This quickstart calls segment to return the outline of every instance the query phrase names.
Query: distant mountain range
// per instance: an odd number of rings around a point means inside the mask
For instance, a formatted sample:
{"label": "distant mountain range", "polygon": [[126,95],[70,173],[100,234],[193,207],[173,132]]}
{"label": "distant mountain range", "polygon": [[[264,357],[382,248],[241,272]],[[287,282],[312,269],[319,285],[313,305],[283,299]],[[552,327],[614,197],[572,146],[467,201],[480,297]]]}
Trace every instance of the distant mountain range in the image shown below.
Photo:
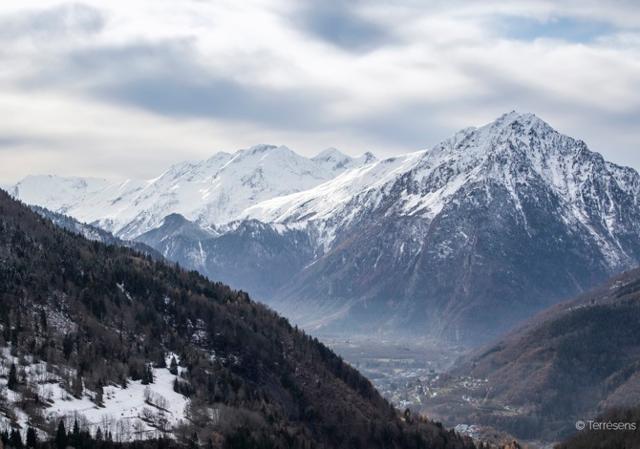
{"label": "distant mountain range", "polygon": [[545,307],[586,290],[614,274],[636,266],[640,258],[640,177],[635,170],[609,163],[582,142],[560,134],[535,115],[511,112],[480,128],[465,129],[431,149],[378,161],[368,153],[354,160],[332,148],[311,159],[299,155],[284,147],[261,145],[232,154],[220,153],[203,162],[178,164],[154,180],[117,183],[80,178],[28,177],[11,188],[13,196],[115,232],[118,237],[138,240],[154,248],[171,260],[254,294],[301,325],[316,332],[385,333],[477,344],[496,336]]}
{"label": "distant mountain range", "polygon": [[83,222],[95,224],[121,238],[132,239],[160,225],[165,217],[174,213],[179,213],[204,228],[213,229],[238,219],[247,208],[264,200],[297,192],[317,186],[343,172],[375,161],[375,157],[369,153],[355,159],[329,148],[311,159],[299,155],[284,146],[258,145],[232,154],[221,152],[202,162],[185,162],[173,166],[153,180],[128,180],[112,183],[102,179],[82,178],[62,178],[54,176],[30,176],[14,186],[12,194],[28,203],[42,206],[57,212],[72,216]]}

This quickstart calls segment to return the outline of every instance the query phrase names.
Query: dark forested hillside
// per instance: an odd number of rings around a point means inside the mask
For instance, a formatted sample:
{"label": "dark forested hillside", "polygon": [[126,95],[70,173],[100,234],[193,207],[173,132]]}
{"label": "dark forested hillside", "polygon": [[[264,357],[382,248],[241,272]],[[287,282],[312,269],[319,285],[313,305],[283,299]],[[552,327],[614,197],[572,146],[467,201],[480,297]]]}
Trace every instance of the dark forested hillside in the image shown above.
{"label": "dark forested hillside", "polygon": [[453,370],[451,382],[459,384],[455,379],[464,379],[470,389],[456,393],[467,398],[463,405],[452,407],[441,403],[440,411],[458,419],[470,419],[507,430],[522,438],[543,438],[552,440],[563,437],[574,431],[576,421],[590,419],[615,407],[633,407],[640,404],[640,270],[635,270],[616,277],[596,290],[554,307],[535,317],[519,329],[460,362]]}
{"label": "dark forested hillside", "polygon": [[51,221],[57,226],[73,233],[78,234],[90,240],[97,241],[107,244],[128,247],[151,256],[155,259],[162,259],[163,257],[158,251],[149,246],[137,241],[131,241],[120,239],[109,232],[95,226],[81,222],[69,216],[38,206],[33,205],[29,207],[43,217]]}
{"label": "dark forested hillside", "polygon": [[[54,401],[57,407],[79,400],[89,401],[87,411],[106,406],[108,389],[153,384],[156,373],[174,373],[174,391],[189,398],[188,412],[178,428],[161,430],[181,441],[181,435],[197,435],[192,441],[206,442],[211,446],[241,447],[412,448],[467,448],[473,444],[427,420],[400,416],[361,375],[324,346],[290,325],[287,321],[240,292],[128,249],[88,240],[61,229],[0,191],[0,353],[3,363],[10,361],[0,372],[0,422],[24,430],[27,425],[52,435],[58,423],[50,419],[49,408]],[[42,395],[44,379],[55,379],[70,396],[66,402]],[[146,402],[158,409],[170,409],[172,404],[160,403],[145,395]],[[145,418],[144,425],[156,425],[154,420]],[[34,377],[35,366],[46,367]],[[167,354],[175,354],[168,367]]]}

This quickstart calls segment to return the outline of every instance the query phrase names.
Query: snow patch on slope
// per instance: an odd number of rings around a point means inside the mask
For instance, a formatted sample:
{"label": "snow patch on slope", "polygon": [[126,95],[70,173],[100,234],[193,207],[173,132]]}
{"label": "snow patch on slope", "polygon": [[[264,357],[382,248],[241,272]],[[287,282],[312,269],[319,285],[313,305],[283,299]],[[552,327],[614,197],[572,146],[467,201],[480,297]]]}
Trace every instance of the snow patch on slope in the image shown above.
{"label": "snow patch on slope", "polygon": [[46,417],[55,422],[64,417],[80,417],[83,425],[95,432],[99,426],[102,432],[111,432],[116,441],[127,441],[154,438],[168,435],[172,428],[185,419],[185,412],[188,402],[187,398],[173,391],[173,384],[177,377],[171,374],[167,368],[153,368],[154,383],[145,386],[139,381],[129,380],[126,389],[119,386],[108,386],[103,388],[103,407],[98,407],[94,401],[95,393],[86,393],[79,399],[72,396],[61,387],[59,383],[50,384],[45,387],[45,397],[53,403],[46,411]]}
{"label": "snow patch on slope", "polygon": [[[61,372],[59,368],[43,362],[35,362],[29,355],[20,359],[11,355],[9,347],[2,347],[0,351],[0,392],[5,398],[9,414],[0,413],[0,430],[17,426],[25,437],[28,426],[34,426],[28,413],[21,408],[22,393],[7,389],[8,374],[11,364],[16,364],[20,378],[24,377],[24,384],[35,390],[39,398],[47,404],[43,416],[54,423],[64,419],[69,429],[76,419],[81,427],[90,430],[93,435],[99,427],[104,436],[110,431],[115,441],[128,441],[171,436],[171,430],[186,419],[189,400],[173,390],[174,383],[186,369],[178,367],[178,374],[174,375],[166,368],[152,368],[154,382],[144,386],[141,381],[128,380],[126,388],[115,385],[103,386],[103,398],[102,405],[97,405],[96,392],[84,389],[80,397],[74,397],[68,390],[65,379],[76,379],[76,374],[72,369]],[[179,358],[171,352],[167,357],[168,366],[172,357]]]}

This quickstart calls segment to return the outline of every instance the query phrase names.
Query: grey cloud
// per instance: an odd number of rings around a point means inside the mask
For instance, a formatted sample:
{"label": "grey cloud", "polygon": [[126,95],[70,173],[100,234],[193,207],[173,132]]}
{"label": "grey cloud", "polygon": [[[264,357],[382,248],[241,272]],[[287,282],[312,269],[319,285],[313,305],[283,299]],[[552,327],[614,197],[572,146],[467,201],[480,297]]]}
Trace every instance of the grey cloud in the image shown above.
{"label": "grey cloud", "polygon": [[[49,86],[82,93],[101,101],[132,106],[164,116],[178,118],[194,118],[253,123],[265,129],[283,130],[298,133],[329,132],[362,137],[383,147],[401,148],[407,151],[431,146],[463,127],[489,121],[506,111],[514,109],[533,112],[557,127],[555,118],[560,117],[566,123],[584,121],[583,125],[560,130],[585,140],[597,150],[611,147],[597,132],[614,129],[638,129],[640,113],[613,114],[586,106],[582,103],[510,77],[478,61],[465,65],[453,62],[462,73],[471,74],[483,88],[470,90],[445,101],[427,101],[401,102],[349,120],[336,119],[329,111],[329,106],[340,96],[339,92],[314,88],[276,89],[239,81],[222,75],[199,63],[200,57],[189,40],[96,47],[60,55],[58,65],[50,64],[36,77],[23,83],[23,87],[36,89]],[[295,13],[300,27],[348,51],[366,51],[393,40],[384,30],[358,16],[357,5],[331,1],[312,8],[307,6]],[[468,122],[469,116],[482,118],[480,123]],[[275,63],[267,57],[264,64]],[[459,119],[461,110],[466,119]],[[623,150],[611,148],[621,154]],[[546,34],[555,30],[545,29]]]}
{"label": "grey cloud", "polygon": [[106,21],[105,15],[99,10],[90,6],[78,3],[71,3],[41,10],[27,10],[17,13],[0,16],[0,37],[7,39],[31,38],[40,39],[46,39],[74,34],[89,34],[98,32],[104,28]]}
{"label": "grey cloud", "polygon": [[79,86],[87,93],[104,101],[130,105],[159,114],[172,117],[186,117],[246,121],[279,128],[300,130],[317,128],[322,125],[327,114],[323,114],[323,106],[337,94],[330,91],[314,91],[307,89],[278,89],[242,83],[216,74],[199,64],[189,41],[175,41],[163,43],[94,48],[69,54],[59,66],[47,68],[35,78],[22,84],[35,89],[47,83],[70,87]]}
{"label": "grey cloud", "polygon": [[8,147],[12,147],[16,146],[21,145],[24,143],[21,139],[11,136],[0,136],[0,151],[5,148]]}
{"label": "grey cloud", "polygon": [[[477,80],[484,88],[467,92],[464,96],[444,102],[422,100],[397,104],[394,108],[383,109],[344,125],[362,135],[372,136],[375,140],[385,145],[403,148],[407,151],[430,147],[449,137],[461,128],[482,125],[511,110],[534,113],[561,132],[586,142],[592,150],[600,152],[611,161],[636,168],[640,166],[640,154],[634,140],[638,138],[635,130],[640,129],[640,109],[636,108],[622,112],[614,112],[586,104],[516,79],[511,78],[487,67],[476,64],[470,64],[462,69],[467,73],[474,73]],[[468,116],[479,117],[477,121],[469,121]]]}
{"label": "grey cloud", "polygon": [[232,80],[212,77],[205,81],[197,81],[166,74],[133,79],[96,88],[95,91],[106,100],[116,100],[134,105],[161,114],[175,116],[228,119],[257,122],[261,124],[289,128],[305,128],[314,127],[322,119],[313,112],[321,107],[321,102],[312,100],[310,93],[299,90],[278,90],[240,84]]}
{"label": "grey cloud", "polygon": [[[432,146],[462,127],[477,124],[455,119],[457,111],[465,111],[490,120],[511,109],[533,112],[550,121],[559,114],[583,119],[587,122],[623,126],[640,125],[639,114],[608,116],[605,111],[590,109],[571,100],[501,74],[482,64],[470,64],[459,67],[466,73],[474,73],[476,79],[485,88],[469,92],[463,97],[445,102],[416,101],[398,103],[392,107],[382,108],[360,117],[338,121],[327,112],[328,106],[339,96],[336,92],[304,89],[276,89],[242,83],[219,75],[200,65],[189,41],[172,41],[163,43],[95,48],[70,54],[59,67],[52,67],[31,82],[31,87],[40,87],[48,82],[72,87],[82,85],[84,92],[103,101],[129,105],[169,117],[208,119],[247,122],[271,128],[294,132],[335,131],[367,137],[383,146],[403,148],[407,151]],[[595,143],[597,148],[602,148],[602,140],[577,127],[572,135]]]}
{"label": "grey cloud", "polygon": [[424,102],[418,103],[399,105],[395,108],[382,110],[368,116],[360,118],[346,125],[350,131],[372,137],[376,141],[385,146],[392,146],[403,149],[404,152],[427,148],[447,136],[453,129],[445,129],[440,122],[438,116],[442,111],[441,105],[436,105]]}
{"label": "grey cloud", "polygon": [[357,2],[351,2],[344,0],[328,0],[319,2],[306,2],[293,17],[298,26],[304,31],[349,51],[369,51],[393,40],[388,31],[383,27],[360,16],[357,11]]}
{"label": "grey cloud", "polygon": [[[578,100],[555,90],[551,90],[544,85],[534,84],[525,80],[520,80],[484,64],[481,60],[458,65],[464,73],[473,73],[475,80],[483,86],[482,94],[469,94],[465,99],[464,104],[457,104],[457,107],[465,107],[487,111],[504,111],[508,109],[515,109],[537,113],[544,119],[548,117],[575,117],[571,121],[579,122],[581,117],[583,121],[601,125],[593,128],[586,126],[578,132],[574,133],[574,137],[580,138],[594,129],[600,129],[603,124],[608,130],[612,127],[625,127],[638,129],[640,125],[640,114],[637,107],[625,112],[616,112],[612,109],[604,109],[591,104],[591,98],[585,93],[584,100]],[[633,83],[636,90],[640,89],[640,78]]]}
{"label": "grey cloud", "polygon": [[50,145],[51,141],[27,135],[4,134],[0,134],[0,151],[10,149],[14,149],[18,147],[38,145]]}

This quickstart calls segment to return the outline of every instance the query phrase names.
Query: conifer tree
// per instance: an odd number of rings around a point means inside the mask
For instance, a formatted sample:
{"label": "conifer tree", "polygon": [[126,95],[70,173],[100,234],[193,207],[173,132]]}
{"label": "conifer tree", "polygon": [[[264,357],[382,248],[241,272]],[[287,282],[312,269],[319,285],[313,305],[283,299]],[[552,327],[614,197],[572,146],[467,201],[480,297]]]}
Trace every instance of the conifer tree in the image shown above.
{"label": "conifer tree", "polygon": [[56,434],[55,440],[55,444],[57,449],[65,449],[67,444],[67,436],[63,420],[60,420]]}
{"label": "conifer tree", "polygon": [[162,351],[161,350],[158,354],[158,359],[156,363],[156,367],[159,368],[166,368],[166,362],[165,353]]}
{"label": "conifer tree", "polygon": [[145,364],[142,375],[141,382],[143,385],[147,385],[154,382],[153,373],[152,369],[150,364]]}
{"label": "conifer tree", "polygon": [[14,363],[12,363],[10,369],[8,378],[8,382],[7,384],[8,388],[15,391],[17,387],[18,384],[17,373],[16,367]]}
{"label": "conifer tree", "polygon": [[170,370],[171,374],[176,375],[178,374],[178,365],[175,356],[172,356],[170,363],[169,372]]}
{"label": "conifer tree", "polygon": [[9,440],[9,434],[7,430],[6,429],[0,433],[0,444],[4,445],[3,446],[8,444]]}
{"label": "conifer tree", "polygon": [[191,437],[188,443],[188,448],[191,449],[198,449],[199,445],[198,438],[198,436],[196,432],[194,432]]}
{"label": "conifer tree", "polygon": [[83,388],[83,382],[82,375],[78,374],[72,383],[72,394],[77,398],[82,398]]}
{"label": "conifer tree", "polygon": [[100,381],[99,380],[96,387],[95,402],[97,405],[102,407],[104,404],[104,391],[101,379]]}
{"label": "conifer tree", "polygon": [[10,436],[9,441],[9,445],[11,446],[15,449],[21,449],[23,448],[23,444],[21,436],[18,430],[14,429],[13,429]]}
{"label": "conifer tree", "polygon": [[72,432],[67,435],[68,444],[76,448],[79,447],[80,443],[80,433],[79,424],[77,418],[75,418],[73,427]]}
{"label": "conifer tree", "polygon": [[30,427],[28,427],[26,435],[26,444],[27,448],[36,448],[37,444],[37,434],[34,428]]}

